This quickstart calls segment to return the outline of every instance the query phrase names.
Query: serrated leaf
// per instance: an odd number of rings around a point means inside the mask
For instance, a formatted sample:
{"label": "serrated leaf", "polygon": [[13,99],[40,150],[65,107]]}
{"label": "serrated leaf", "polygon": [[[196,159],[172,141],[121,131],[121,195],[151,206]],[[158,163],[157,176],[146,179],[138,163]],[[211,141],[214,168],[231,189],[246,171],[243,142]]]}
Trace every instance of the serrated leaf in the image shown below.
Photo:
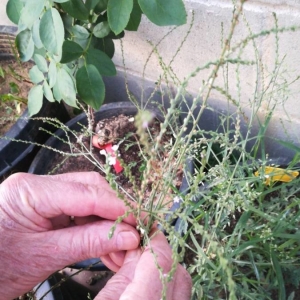
{"label": "serrated leaf", "polygon": [[120,33],[124,30],[127,25],[129,21],[131,12],[133,8],[133,0],[110,0],[108,3],[107,9],[108,19],[109,25],[111,29],[116,35]]}
{"label": "serrated leaf", "polygon": [[31,29],[32,26],[36,20],[38,20],[44,8],[46,0],[38,0],[40,1],[32,0],[27,0],[23,3],[25,3],[24,7],[21,12],[20,21],[21,23],[26,25],[28,29]]}
{"label": "serrated leaf", "polygon": [[45,12],[41,20],[40,25],[40,37],[43,44],[45,48],[48,52],[57,56],[61,55],[63,40],[64,42],[64,28],[62,20],[59,13],[55,8],[51,8]]}
{"label": "serrated leaf", "polygon": [[37,66],[34,66],[30,69],[29,74],[30,78],[33,83],[38,84],[44,80],[44,76],[42,72],[39,70]]}
{"label": "serrated leaf", "polygon": [[61,5],[64,11],[65,11],[70,15],[76,19],[81,20],[87,20],[89,16],[89,11],[84,4],[82,0],[71,0],[69,1],[61,4]]}
{"label": "serrated leaf", "polygon": [[125,29],[131,31],[137,31],[138,28],[140,24],[142,15],[142,11],[139,5],[137,0],[134,0],[132,12],[131,12],[129,21]]}
{"label": "serrated leaf", "polygon": [[110,32],[111,30],[109,26],[108,21],[104,21],[104,22],[99,23],[94,27],[93,32],[94,36],[96,36],[98,38],[103,38],[107,36]]}
{"label": "serrated leaf", "polygon": [[40,49],[43,48],[43,44],[40,38],[39,27],[40,29],[40,21],[38,18],[34,23],[32,29],[32,38],[36,48]]}
{"label": "serrated leaf", "polygon": [[100,50],[91,48],[89,48],[85,56],[87,64],[95,66],[100,74],[106,76],[112,76],[116,75],[116,69],[114,64],[107,54],[106,54]]}
{"label": "serrated leaf", "polygon": [[96,67],[92,65],[85,65],[78,70],[76,74],[76,82],[77,88],[79,95],[84,102],[92,107],[97,110],[101,107],[105,97],[105,86],[101,76]]}
{"label": "serrated leaf", "polygon": [[28,95],[28,113],[30,117],[38,113],[40,110],[42,106],[43,102],[43,89],[41,85],[37,85],[37,86],[32,87]]}
{"label": "serrated leaf", "polygon": [[20,57],[21,60],[25,62],[26,61],[30,60],[33,55],[34,51],[34,43],[32,39],[31,32],[30,30],[26,29],[26,30],[19,32],[19,33],[16,37],[16,44]]}
{"label": "serrated leaf", "polygon": [[48,78],[48,82],[51,89],[54,85],[55,85],[57,77],[57,70],[56,63],[52,60],[51,60],[49,65]]}
{"label": "serrated leaf", "polygon": [[53,95],[52,91],[49,85],[46,80],[45,80],[43,84],[43,93],[44,95],[48,101],[53,102],[55,101]]}
{"label": "serrated leaf", "polygon": [[6,9],[6,13],[8,17],[13,23],[17,25],[19,21],[21,14],[21,10],[22,10],[24,5],[22,1],[23,0],[10,0],[7,2]]}
{"label": "serrated leaf", "polygon": [[138,0],[140,6],[143,12],[148,18],[152,22],[157,25],[161,26],[174,25],[181,25],[186,23],[186,13],[183,1],[181,0]]}
{"label": "serrated leaf", "polygon": [[61,63],[67,63],[77,59],[82,55],[84,51],[82,47],[78,44],[72,41],[70,41],[66,40],[65,42],[64,40],[63,46]]}
{"label": "serrated leaf", "polygon": [[76,93],[75,86],[70,74],[63,68],[61,68],[57,70],[57,81],[55,85],[57,85],[58,90],[62,100],[67,104],[73,107],[77,107],[76,100]]}
{"label": "serrated leaf", "polygon": [[33,58],[39,70],[44,73],[48,72],[48,65],[46,59],[42,56],[38,54],[34,54]]}

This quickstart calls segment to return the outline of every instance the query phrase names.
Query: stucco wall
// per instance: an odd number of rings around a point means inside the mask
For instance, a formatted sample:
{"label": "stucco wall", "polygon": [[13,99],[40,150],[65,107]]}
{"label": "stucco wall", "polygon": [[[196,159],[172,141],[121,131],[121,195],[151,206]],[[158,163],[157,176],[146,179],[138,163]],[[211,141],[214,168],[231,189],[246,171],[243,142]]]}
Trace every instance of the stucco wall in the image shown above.
{"label": "stucco wall", "polygon": [[[193,10],[194,16],[194,24],[188,37],[172,65],[173,70],[180,80],[184,80],[195,68],[218,58],[221,50],[222,29],[226,37],[230,26],[233,6],[231,0],[185,0],[188,13],[188,24],[174,30],[158,47],[158,51],[165,63],[169,63],[176,52],[189,28]],[[275,26],[273,12],[277,15],[279,27],[300,26],[300,0],[266,0],[254,1],[248,0],[244,6],[244,16],[254,34],[263,30],[267,30]],[[126,66],[132,73],[142,74],[148,58],[155,44],[168,32],[171,28],[161,28],[149,23],[145,18],[142,23],[138,32],[126,32],[126,37],[122,39]],[[270,129],[270,134],[275,134],[280,137],[284,136],[282,124],[279,119],[284,119],[285,130],[290,134],[290,140],[299,142],[300,138],[298,133],[300,129],[300,106],[299,102],[300,90],[300,81],[292,85],[287,100],[279,99],[283,96],[279,90],[276,96],[279,101],[284,102],[284,105],[279,105],[276,114],[277,121],[274,120]],[[300,30],[297,31],[279,34],[279,59],[282,60],[281,73],[288,81],[300,74]],[[246,66],[240,68],[239,81],[236,80],[236,68],[229,68],[229,84],[232,95],[237,97],[236,86],[238,81],[241,87],[240,98],[246,107],[253,96],[256,85],[257,75],[256,67]],[[259,55],[264,65],[266,80],[270,77],[267,73],[273,73],[276,55],[276,40],[273,34],[256,39],[256,44]],[[156,81],[162,73],[157,55],[152,55],[145,69],[145,76]],[[234,34],[233,44],[249,35],[249,30],[242,18]],[[197,92],[202,81],[206,79],[209,71],[204,71],[190,81],[188,87],[190,91]],[[255,60],[253,45],[249,44],[242,55],[243,60]],[[119,66],[123,65],[120,45],[117,41],[117,50],[114,60]],[[213,92],[211,96],[221,102],[223,98],[218,92]],[[218,74],[218,83],[223,82],[222,74]],[[264,103],[261,110],[262,115],[268,104]]]}

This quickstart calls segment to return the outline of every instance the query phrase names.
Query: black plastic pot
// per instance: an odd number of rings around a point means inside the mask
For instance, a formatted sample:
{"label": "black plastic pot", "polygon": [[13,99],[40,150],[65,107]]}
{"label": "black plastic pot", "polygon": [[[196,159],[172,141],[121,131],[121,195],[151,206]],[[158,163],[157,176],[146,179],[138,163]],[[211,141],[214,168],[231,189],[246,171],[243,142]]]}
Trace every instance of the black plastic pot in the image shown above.
{"label": "black plastic pot", "polygon": [[[102,119],[109,118],[113,116],[121,114],[128,115],[135,115],[137,112],[137,108],[130,102],[117,102],[103,105],[99,111],[95,112],[95,121],[97,122]],[[29,173],[38,174],[45,174],[49,171],[50,165],[56,153],[53,151],[46,148],[42,148],[37,154],[32,163],[28,171]],[[82,262],[80,262],[71,266],[73,268],[77,268],[77,269],[89,267],[88,270],[107,270],[104,264],[98,259],[89,259]],[[60,139],[66,136],[64,130],[59,130],[44,144],[56,149],[60,149],[63,143]],[[81,114],[74,118],[67,123],[66,124],[70,129],[75,130],[80,130],[82,127],[87,125],[87,119],[85,114]],[[158,111],[154,111],[158,118],[160,118],[160,115]]]}
{"label": "black plastic pot", "polygon": [[[40,126],[47,131],[53,132],[56,128],[41,120],[35,120],[28,118],[28,112],[26,109],[23,114],[3,137],[0,137],[0,179],[6,177],[12,173],[18,171],[27,171],[28,167],[36,152],[37,148],[33,143],[43,143],[50,137],[45,131],[40,130]],[[15,58],[11,50],[11,42],[13,45],[15,37],[14,33],[16,29],[15,27],[3,26],[0,29],[0,61]],[[56,118],[63,122],[69,121],[69,116],[63,104],[49,102],[45,100],[42,108],[38,114],[33,117],[43,117]],[[13,140],[19,140],[23,142],[17,142]]]}
{"label": "black plastic pot", "polygon": [[38,285],[34,288],[35,295],[35,299],[52,300],[70,300],[65,297],[64,297],[62,292],[59,286],[58,286],[53,289],[52,288],[58,284],[58,279],[54,276],[56,275],[52,275],[52,276],[42,283]]}
{"label": "black plastic pot", "polygon": [[[117,102],[103,105],[100,110],[95,113],[95,121],[97,122],[102,119],[109,118],[117,114],[134,115],[137,113],[137,108],[130,102]],[[56,153],[50,149],[42,148],[37,154],[32,163],[28,171],[30,173],[42,175],[50,171],[50,166]],[[98,271],[107,270],[106,266],[98,259],[92,258],[75,264],[70,267],[78,269],[83,268],[87,268],[90,270],[96,270]],[[65,136],[65,132],[62,130],[58,130],[45,144],[45,145],[59,150],[63,144],[62,140]],[[87,125],[87,119],[85,114],[81,114],[65,124],[72,130],[80,130],[82,127]],[[180,191],[183,194],[187,192],[189,188],[187,177],[184,175]],[[193,169],[193,161],[188,161],[185,168],[185,174],[191,174]],[[174,202],[171,211],[177,210],[180,206],[180,202]],[[155,114],[158,119],[162,119],[161,113],[152,108],[151,109]],[[176,220],[172,223],[175,224]]]}

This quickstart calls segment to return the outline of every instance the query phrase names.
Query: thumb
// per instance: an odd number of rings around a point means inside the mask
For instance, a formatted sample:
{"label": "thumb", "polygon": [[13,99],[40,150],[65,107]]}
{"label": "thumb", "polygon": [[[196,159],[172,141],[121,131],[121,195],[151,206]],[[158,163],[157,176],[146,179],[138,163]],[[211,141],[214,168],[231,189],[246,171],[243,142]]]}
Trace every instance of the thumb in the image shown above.
{"label": "thumb", "polygon": [[111,238],[108,237],[115,223],[111,221],[105,220],[87,224],[81,226],[77,226],[46,232],[40,233],[37,235],[41,244],[40,251],[47,260],[54,260],[50,263],[56,268],[53,271],[74,263],[80,261],[90,258],[94,258],[106,255],[111,252],[115,252],[123,250],[129,250],[136,249],[140,242],[140,237],[137,231],[131,226],[125,223],[117,224],[114,232]]}
{"label": "thumb", "polygon": [[134,277],[136,267],[140,258],[142,253],[141,249],[135,249],[127,252],[125,258],[124,263],[120,269],[107,283],[94,300],[119,300],[122,294],[126,288],[131,282]]}

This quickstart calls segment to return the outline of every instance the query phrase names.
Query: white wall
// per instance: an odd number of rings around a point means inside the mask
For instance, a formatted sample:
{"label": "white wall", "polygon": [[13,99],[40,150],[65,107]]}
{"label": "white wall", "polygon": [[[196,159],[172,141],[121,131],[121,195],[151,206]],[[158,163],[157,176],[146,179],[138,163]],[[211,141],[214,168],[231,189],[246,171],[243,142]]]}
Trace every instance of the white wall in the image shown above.
{"label": "white wall", "polygon": [[[175,73],[182,80],[192,72],[197,66],[201,66],[209,61],[217,59],[221,50],[221,23],[223,23],[224,33],[227,34],[230,26],[232,11],[232,0],[186,0],[189,24],[194,10],[194,24],[187,40],[174,62],[172,66]],[[277,15],[279,27],[300,26],[300,0],[262,0],[258,1],[248,0],[244,6],[244,13],[253,34],[274,27],[273,11]],[[133,73],[142,74],[145,63],[153,48],[149,41],[154,45],[171,29],[157,27],[144,19],[138,32],[126,32],[123,44],[127,68]],[[279,107],[276,113],[276,120],[270,129],[270,133],[281,135],[282,125],[279,120],[291,118],[284,123],[290,135],[290,140],[300,142],[299,130],[300,126],[300,81],[292,85],[289,98],[284,105]],[[300,29],[296,32],[287,32],[280,34],[279,51],[281,60],[285,55],[286,57],[282,64],[282,71],[285,77],[290,80],[300,73]],[[158,51],[167,64],[172,58],[188,29],[188,24],[174,30],[158,47]],[[256,42],[257,47],[264,64],[266,74],[273,71],[275,59],[275,39],[273,35],[259,38]],[[240,67],[241,99],[247,107],[249,99],[253,99],[256,77],[256,67]],[[146,68],[146,77],[151,79],[156,80],[162,72],[157,57],[153,55]],[[200,74],[189,82],[189,90],[196,92],[207,77],[208,71]],[[233,41],[239,41],[250,33],[241,18],[235,33]],[[235,69],[230,69],[229,74],[232,95],[236,97],[236,78]],[[251,44],[246,48],[242,58],[250,60],[254,59],[254,52]],[[122,66],[122,58],[120,46],[117,41],[117,51],[114,59],[117,65]],[[222,101],[222,97],[215,91],[211,96]],[[222,81],[222,74],[218,74],[218,81]],[[281,101],[279,92],[277,98]],[[263,103],[262,110],[266,108]]]}

